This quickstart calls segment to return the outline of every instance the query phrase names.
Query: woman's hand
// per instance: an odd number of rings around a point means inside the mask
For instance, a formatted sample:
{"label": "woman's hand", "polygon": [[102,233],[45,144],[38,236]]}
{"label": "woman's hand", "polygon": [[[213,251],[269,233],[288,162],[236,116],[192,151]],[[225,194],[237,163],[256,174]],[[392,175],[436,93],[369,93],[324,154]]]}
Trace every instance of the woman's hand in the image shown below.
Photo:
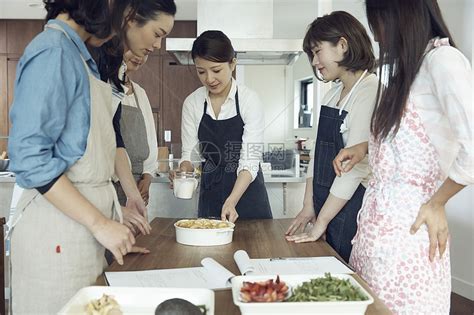
{"label": "woman's hand", "polygon": [[338,154],[333,161],[333,167],[335,172],[337,176],[341,176],[342,172],[348,172],[358,163],[365,157],[368,152],[368,142],[365,142],[346,148],[340,150]]}
{"label": "woman's hand", "polygon": [[303,231],[305,227],[309,222],[314,223],[316,220],[316,218],[313,205],[309,204],[310,205],[303,205],[302,209],[295,218],[287,230],[285,234],[285,235],[289,236],[293,235],[299,230]]}
{"label": "woman's hand", "polygon": [[127,196],[127,198],[126,207],[135,210],[140,214],[147,220],[148,220],[148,215],[146,206],[141,196],[138,193],[133,196]]}
{"label": "woman's hand", "polygon": [[142,215],[135,209],[130,208],[126,207],[122,207],[123,220],[123,224],[127,226],[136,236],[137,232],[137,228],[143,235],[147,235],[151,233],[151,227],[146,218]]}
{"label": "woman's hand", "polygon": [[123,266],[123,258],[127,253],[131,252],[132,248],[135,243],[135,239],[132,233],[129,228],[124,225],[120,223],[107,218],[103,218],[103,219],[99,221],[94,223],[94,225],[90,227],[90,231],[100,244],[102,245],[112,253],[119,264]]}
{"label": "woman's hand", "polygon": [[415,234],[423,223],[427,225],[430,243],[429,250],[429,259],[433,262],[436,254],[436,250],[438,247],[440,258],[441,259],[446,249],[448,238],[449,230],[445,211],[445,207],[443,203],[438,203],[431,201],[422,205],[415,221],[410,230],[410,234]]}
{"label": "woman's hand", "polygon": [[150,174],[146,173],[142,175],[142,177],[138,183],[137,186],[145,205],[148,205],[149,199],[149,190],[151,183],[152,177]]}
{"label": "woman's hand", "polygon": [[151,251],[147,249],[147,248],[135,246],[132,246],[132,250],[127,254],[133,253],[144,254],[149,254],[150,252]]}
{"label": "woman's hand", "polygon": [[308,242],[312,242],[316,241],[321,238],[324,234],[327,228],[327,223],[322,221],[322,220],[317,219],[315,224],[311,229],[309,232],[305,232],[295,235],[287,235],[286,238],[287,241],[291,241],[297,243]]}
{"label": "woman's hand", "polygon": [[228,220],[233,223],[236,221],[239,216],[236,210],[236,204],[231,200],[227,199],[224,204],[221,211],[221,220],[225,221]]}

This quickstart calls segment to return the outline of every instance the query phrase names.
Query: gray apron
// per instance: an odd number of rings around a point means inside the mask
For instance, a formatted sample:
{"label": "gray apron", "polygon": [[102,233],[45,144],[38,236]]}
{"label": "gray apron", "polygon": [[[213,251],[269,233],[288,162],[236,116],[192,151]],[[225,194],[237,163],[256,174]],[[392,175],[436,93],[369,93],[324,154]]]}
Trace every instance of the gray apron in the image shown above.
{"label": "gray apron", "polygon": [[[56,314],[76,292],[83,287],[94,284],[105,267],[104,248],[93,236],[87,228],[69,217],[55,207],[35,189],[25,189],[17,205],[17,210],[12,221],[11,238],[11,290],[12,313],[17,314]],[[113,186],[110,179],[113,174],[116,150],[115,135],[112,122],[114,111],[110,85],[94,77],[83,59],[84,63],[89,75],[91,104],[90,113],[90,126],[85,153],[65,174],[82,195],[87,199],[108,218],[113,218],[115,209],[122,222],[121,209]],[[46,26],[63,32],[70,39],[66,32],[57,24]]]}
{"label": "gray apron", "polygon": [[[144,116],[139,104],[135,86],[133,91],[134,100],[137,106],[135,107],[122,104],[122,111],[120,123],[120,129],[131,164],[131,170],[135,180],[138,183],[142,176],[143,170],[143,162],[149,157],[150,151],[148,143]],[[127,198],[119,182],[113,184],[117,192],[119,201],[122,206],[125,206]]]}

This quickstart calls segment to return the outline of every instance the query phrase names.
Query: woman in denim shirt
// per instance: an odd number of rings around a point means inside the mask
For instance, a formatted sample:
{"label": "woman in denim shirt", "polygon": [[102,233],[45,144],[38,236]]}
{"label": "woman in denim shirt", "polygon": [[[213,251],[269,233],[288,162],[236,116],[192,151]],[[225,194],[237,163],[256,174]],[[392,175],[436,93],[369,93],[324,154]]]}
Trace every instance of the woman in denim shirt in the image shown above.
{"label": "woman in denim shirt", "polygon": [[[102,273],[104,264],[104,248],[110,249],[119,263],[123,263],[123,256],[130,252],[135,241],[131,231],[113,218],[122,214],[110,179],[113,173],[116,154],[115,134],[112,121],[116,109],[113,105],[110,85],[100,80],[97,68],[84,43],[99,46],[112,36],[111,11],[117,8],[109,8],[109,1],[57,0],[53,2],[45,1],[48,23],[44,31],[29,44],[18,65],[14,99],[11,115],[12,128],[10,132],[9,149],[12,163],[11,168],[17,175],[17,183],[25,189],[17,206],[17,212],[12,223],[11,255],[12,271],[12,311],[16,314],[55,314],[78,289],[94,283],[98,275]],[[176,9],[173,1],[154,1],[168,4],[174,11],[169,15],[173,16]]]}

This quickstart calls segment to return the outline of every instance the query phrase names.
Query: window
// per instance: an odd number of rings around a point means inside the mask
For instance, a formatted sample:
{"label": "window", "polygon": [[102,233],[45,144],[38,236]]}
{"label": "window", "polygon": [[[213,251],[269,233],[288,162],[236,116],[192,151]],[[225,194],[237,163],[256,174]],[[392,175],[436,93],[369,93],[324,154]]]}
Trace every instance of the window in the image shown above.
{"label": "window", "polygon": [[311,128],[313,124],[313,93],[314,89],[313,78],[311,78],[300,81],[300,99],[298,111],[298,117],[297,128]]}

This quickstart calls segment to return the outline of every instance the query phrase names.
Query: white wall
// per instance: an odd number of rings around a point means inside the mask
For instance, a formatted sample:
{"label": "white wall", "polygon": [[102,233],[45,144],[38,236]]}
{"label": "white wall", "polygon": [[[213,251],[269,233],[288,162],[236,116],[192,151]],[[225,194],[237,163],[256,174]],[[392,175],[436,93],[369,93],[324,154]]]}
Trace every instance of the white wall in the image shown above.
{"label": "white wall", "polygon": [[287,121],[288,111],[288,106],[292,105],[285,102],[286,97],[285,82],[285,66],[273,66],[268,65],[262,66],[237,66],[243,68],[244,78],[243,83],[257,92],[263,104],[265,111],[265,124],[264,143],[284,143],[287,138],[287,131],[289,128]]}

